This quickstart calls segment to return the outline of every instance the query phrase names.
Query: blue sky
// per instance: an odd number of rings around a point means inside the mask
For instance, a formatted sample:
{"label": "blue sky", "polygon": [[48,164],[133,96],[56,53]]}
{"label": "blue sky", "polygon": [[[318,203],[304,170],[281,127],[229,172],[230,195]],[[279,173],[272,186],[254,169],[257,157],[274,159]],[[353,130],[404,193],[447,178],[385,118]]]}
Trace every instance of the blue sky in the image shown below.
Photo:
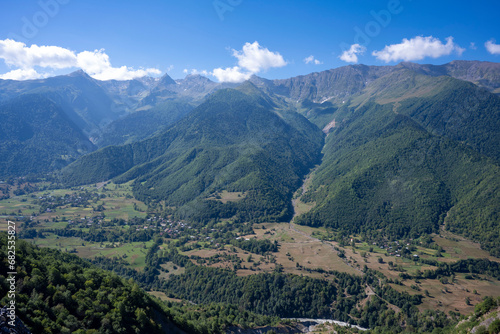
{"label": "blue sky", "polygon": [[241,81],[253,74],[272,79],[289,77],[357,63],[372,65],[394,65],[404,60],[421,63],[442,64],[456,59],[500,62],[500,3],[496,1],[480,1],[476,2],[409,0],[355,1],[233,0],[153,0],[149,1],[111,0],[68,0],[12,1],[0,0],[0,77],[24,79],[68,73],[81,68],[94,77],[100,79],[126,79],[143,75],[159,76],[167,73],[174,78],[182,78],[188,73],[202,73],[217,81]]}

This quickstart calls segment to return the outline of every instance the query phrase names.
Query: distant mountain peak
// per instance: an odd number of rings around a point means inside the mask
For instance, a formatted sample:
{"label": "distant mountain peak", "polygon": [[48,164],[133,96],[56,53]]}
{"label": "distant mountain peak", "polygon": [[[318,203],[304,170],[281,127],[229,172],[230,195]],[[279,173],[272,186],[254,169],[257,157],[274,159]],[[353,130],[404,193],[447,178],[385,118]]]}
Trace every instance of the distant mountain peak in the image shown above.
{"label": "distant mountain peak", "polygon": [[183,79],[175,81],[178,82],[186,82],[205,83],[213,83],[213,81],[206,77],[199,74],[189,74]]}
{"label": "distant mountain peak", "polygon": [[161,78],[159,82],[159,85],[174,85],[177,83],[167,74],[166,74],[162,77]]}
{"label": "distant mountain peak", "polygon": [[269,80],[258,76],[254,74],[254,75],[251,76],[247,81],[251,82],[256,85],[267,84],[272,82],[272,80]]}
{"label": "distant mountain peak", "polygon": [[86,72],[80,69],[80,70],[75,71],[67,75],[69,77],[82,77],[90,79],[92,79]]}

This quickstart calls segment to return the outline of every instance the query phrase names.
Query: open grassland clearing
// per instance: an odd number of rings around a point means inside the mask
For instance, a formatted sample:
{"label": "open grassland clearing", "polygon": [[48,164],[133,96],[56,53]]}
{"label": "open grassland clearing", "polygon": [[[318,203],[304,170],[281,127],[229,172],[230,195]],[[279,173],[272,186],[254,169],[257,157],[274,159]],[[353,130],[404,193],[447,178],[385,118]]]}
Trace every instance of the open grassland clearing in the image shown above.
{"label": "open grassland clearing", "polygon": [[434,241],[446,251],[443,254],[449,254],[451,258],[456,259],[479,258],[487,258],[492,261],[500,262],[500,259],[494,257],[489,255],[487,251],[481,249],[480,244],[475,242],[471,241],[447,231],[442,231],[440,235],[434,235],[433,238]]}
{"label": "open grassland clearing", "polygon": [[296,199],[294,203],[294,211],[295,215],[300,215],[309,212],[315,205],[315,203],[314,202],[310,203],[305,203],[300,200],[301,199]]}
{"label": "open grassland clearing", "polygon": [[[296,274],[307,274],[304,270],[298,268],[314,269],[321,268],[327,271],[333,270],[355,274],[359,274],[359,272],[346,264],[338,255],[331,245],[311,237],[307,232],[312,232],[317,229],[305,227],[306,232],[301,227],[294,224],[274,223],[264,224],[265,229],[254,229],[257,239],[269,239],[272,241],[277,240],[280,246],[279,251],[276,255],[277,262],[283,266],[285,271]],[[272,233],[266,234],[267,231]]]}
{"label": "open grassland clearing", "polygon": [[246,251],[234,246],[225,246],[224,249],[199,249],[181,253],[190,257],[201,257],[198,260],[192,259],[193,264],[202,265],[217,268],[221,268],[233,270],[235,269],[235,264],[239,262],[239,266],[236,267],[236,271],[239,276],[254,274],[260,272],[269,272],[275,269],[275,264],[270,261],[274,254],[268,256],[264,256]]}
{"label": "open grassland clearing", "polygon": [[184,273],[185,272],[185,268],[184,267],[180,267],[177,265],[171,262],[167,262],[160,265],[161,269],[161,271],[159,277],[164,279],[168,279],[169,276],[174,275],[180,275]]}
{"label": "open grassland clearing", "polygon": [[[7,220],[3,221],[0,221],[0,231],[7,231],[8,229],[8,224]],[[0,216],[0,219],[4,218]]]}
{"label": "open grassland clearing", "polygon": [[90,259],[100,256],[108,258],[120,258],[126,261],[132,269],[141,270],[145,267],[145,260],[147,249],[151,247],[153,241],[147,242],[115,243],[106,242],[102,243],[90,242],[74,237],[59,237],[50,233],[46,238],[35,238],[31,240],[32,243],[38,246],[58,249],[64,252],[70,252],[74,253],[80,257]]}
{"label": "open grassland clearing", "polygon": [[304,274],[303,270],[298,268],[311,269],[316,269],[320,268],[327,271],[335,271],[346,272],[350,274],[360,274],[360,272],[347,265],[337,254],[337,253],[330,245],[320,242],[310,241],[305,243],[281,243],[282,246],[277,256],[277,261],[284,266],[285,271],[299,275]]}
{"label": "open grassland clearing", "polygon": [[[368,268],[380,271],[385,275],[389,277],[395,278],[402,272],[414,273],[418,270],[423,271],[427,269],[432,270],[436,270],[435,266],[429,265],[418,261],[419,258],[433,260],[445,263],[452,263],[459,260],[472,258],[477,259],[487,258],[491,261],[500,262],[500,259],[491,256],[485,251],[481,249],[479,244],[451,234],[446,237],[432,235],[435,245],[441,247],[441,251],[431,248],[424,247],[420,244],[407,244],[403,241],[399,241],[400,249],[396,251],[365,242],[359,242],[359,236],[351,236],[355,242],[355,246],[350,245],[342,247],[338,242],[332,241],[328,241],[328,243],[342,250],[352,266],[361,269],[366,265]],[[324,229],[322,230],[304,226],[294,225],[295,229],[307,234],[318,237],[327,233]],[[408,253],[412,259],[402,256],[404,249],[409,249]]]}
{"label": "open grassland clearing", "polygon": [[467,314],[474,311],[474,306],[483,300],[484,296],[491,296],[496,297],[500,296],[500,281],[479,274],[480,279],[469,280],[465,278],[465,274],[457,274],[454,280],[444,284],[439,280],[433,279],[409,280],[402,281],[402,285],[394,284],[390,285],[399,292],[407,292],[410,294],[420,294],[424,297],[422,300],[422,304],[418,306],[421,311],[428,309],[438,309],[447,313],[451,311]]}
{"label": "open grassland clearing", "polygon": [[164,292],[156,291],[147,291],[148,294],[161,300],[162,301],[172,302],[179,303],[184,303],[186,302],[180,299],[172,298],[171,298],[167,296]]}
{"label": "open grassland clearing", "polygon": [[350,247],[341,247],[337,242],[329,242],[329,243],[345,252],[345,257],[350,265],[361,270],[365,265],[370,269],[376,270],[381,272],[386,276],[393,279],[398,278],[401,272],[413,272],[420,269],[422,271],[426,269],[434,270],[438,268],[427,265],[420,265],[414,261],[406,258],[395,256],[387,256],[385,250],[373,247],[373,249],[370,253],[370,247],[365,243],[360,246]]}
{"label": "open grassland clearing", "polygon": [[241,200],[245,198],[246,197],[246,193],[242,192],[228,192],[227,190],[223,190],[222,192],[215,193],[214,195],[206,199],[211,200],[217,200],[225,204],[225,203],[230,202],[236,202]]}
{"label": "open grassland clearing", "polygon": [[316,166],[313,171],[308,174],[301,187],[296,192],[292,201],[292,203],[294,210],[294,218],[302,214],[309,212],[316,204],[315,202],[307,203],[302,201],[302,197],[309,189],[311,185],[315,169],[319,166]]}

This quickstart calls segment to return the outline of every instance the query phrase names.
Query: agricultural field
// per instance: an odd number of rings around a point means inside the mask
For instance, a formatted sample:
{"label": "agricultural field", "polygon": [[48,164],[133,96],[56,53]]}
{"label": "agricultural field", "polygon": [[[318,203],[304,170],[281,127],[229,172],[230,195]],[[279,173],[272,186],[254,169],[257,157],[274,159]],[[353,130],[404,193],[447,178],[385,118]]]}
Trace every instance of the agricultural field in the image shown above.
{"label": "agricultural field", "polygon": [[[460,273],[455,276],[453,280],[442,281],[435,279],[402,279],[400,273],[407,273],[411,275],[428,270],[434,270],[438,268],[398,255],[399,252],[391,252],[387,249],[363,242],[355,242],[355,246],[341,246],[338,242],[330,241],[325,241],[326,244],[341,250],[345,253],[345,261],[351,269],[356,268],[360,273],[364,266],[382,273],[389,279],[400,282],[397,284],[391,284],[396,290],[424,296],[420,309],[439,309],[447,312],[452,311],[463,313],[471,313],[474,309],[474,305],[478,303],[486,296],[500,296],[500,283],[498,279],[482,275],[476,275],[472,278],[468,275]],[[438,250],[417,245],[412,253],[423,259],[431,259],[440,262],[450,263],[463,259],[473,259],[484,258],[500,263],[500,259],[491,256],[476,243],[447,232],[431,236]],[[309,227],[293,225],[296,230],[311,236],[320,236],[327,233],[325,229],[317,229]],[[319,252],[315,256],[318,262],[327,255]],[[399,240],[400,247],[404,249],[412,246]],[[344,271],[340,266],[339,271]],[[356,236],[352,236],[355,241]]]}
{"label": "agricultural field", "polygon": [[[238,275],[243,276],[254,274],[260,272],[270,272],[276,269],[276,265],[281,265],[284,272],[319,278],[333,278],[330,274],[316,272],[315,269],[321,268],[327,271],[339,271],[354,274],[361,274],[361,272],[346,264],[344,260],[340,258],[332,247],[318,240],[314,240],[303,234],[291,228],[289,224],[277,223],[254,224],[254,234],[241,236],[245,239],[268,240],[272,242],[277,241],[279,245],[279,251],[264,255],[250,252],[234,246],[226,245],[222,248],[206,248],[187,251],[181,254],[191,257],[199,257],[206,260],[193,260],[194,263],[220,268],[235,269]],[[236,269],[234,265],[237,261],[240,265]]]}
{"label": "agricultural field", "polygon": [[41,222],[38,228],[53,227],[49,225],[45,225],[46,221],[60,220],[64,221],[73,220],[77,220],[86,217],[95,217],[104,215],[106,219],[110,220],[115,219],[130,219],[134,217],[145,218],[147,208],[142,202],[135,200],[132,196],[130,184],[99,183],[97,184],[67,189],[55,189],[47,190],[16,196],[15,195],[7,199],[0,200],[0,223],[4,223],[7,219],[21,221],[28,217]]}

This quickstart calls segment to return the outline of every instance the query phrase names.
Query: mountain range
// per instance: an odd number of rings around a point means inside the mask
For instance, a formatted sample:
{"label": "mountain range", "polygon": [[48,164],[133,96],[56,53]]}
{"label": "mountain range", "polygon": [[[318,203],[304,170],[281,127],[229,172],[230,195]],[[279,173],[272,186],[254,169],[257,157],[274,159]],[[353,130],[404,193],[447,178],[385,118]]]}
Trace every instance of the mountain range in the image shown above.
{"label": "mountain range", "polygon": [[[146,78],[122,82],[94,80],[82,72],[60,77],[30,81],[0,81],[0,124],[4,125],[0,134],[0,178],[60,170],[57,174],[66,185],[85,184],[113,179],[117,183],[133,181],[134,196],[147,203],[162,203],[181,217],[197,220],[232,218],[236,221],[289,221],[293,215],[291,198],[310,170],[310,186],[301,198],[312,209],[295,219],[299,224],[334,227],[343,233],[379,233],[396,237],[412,237],[437,231],[443,227],[479,242],[494,255],[500,255],[498,228],[500,175],[500,63],[456,61],[441,66],[404,63],[394,66],[376,66],[354,65],[282,80],[268,80],[255,76],[241,85],[216,83],[199,75],[175,81],[167,75],[159,79]],[[239,200],[227,201],[217,200],[223,192],[238,195]]]}

